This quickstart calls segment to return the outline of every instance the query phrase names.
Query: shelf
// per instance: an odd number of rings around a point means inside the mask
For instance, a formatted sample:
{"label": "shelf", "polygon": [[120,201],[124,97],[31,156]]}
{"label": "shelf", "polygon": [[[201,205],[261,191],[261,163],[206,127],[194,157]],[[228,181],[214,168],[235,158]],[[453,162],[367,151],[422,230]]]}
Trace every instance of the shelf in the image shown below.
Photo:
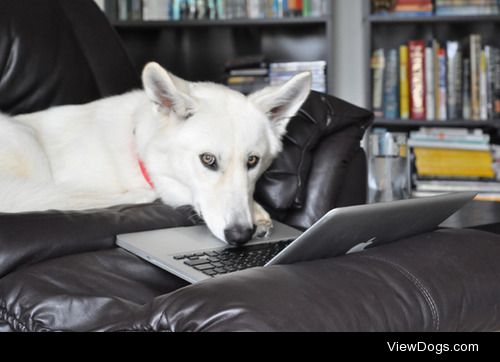
{"label": "shelf", "polygon": [[485,22],[500,22],[500,15],[484,15],[450,16],[436,16],[438,15],[430,16],[398,16],[370,15],[368,17],[368,21],[373,24],[408,23],[462,23]]}
{"label": "shelf", "polygon": [[388,119],[376,119],[373,124],[374,127],[381,127],[411,129],[421,127],[441,127],[464,128],[472,128],[495,129],[500,129],[500,120],[477,121],[471,120],[436,121],[422,120],[408,120],[394,119],[396,120]]}
{"label": "shelf", "polygon": [[238,19],[216,20],[176,20],[154,21],[113,21],[112,25],[116,27],[125,28],[144,28],[179,27],[206,27],[217,26],[221,27],[228,26],[280,26],[318,25],[326,25],[328,21],[327,17],[297,17],[295,18],[260,19]]}

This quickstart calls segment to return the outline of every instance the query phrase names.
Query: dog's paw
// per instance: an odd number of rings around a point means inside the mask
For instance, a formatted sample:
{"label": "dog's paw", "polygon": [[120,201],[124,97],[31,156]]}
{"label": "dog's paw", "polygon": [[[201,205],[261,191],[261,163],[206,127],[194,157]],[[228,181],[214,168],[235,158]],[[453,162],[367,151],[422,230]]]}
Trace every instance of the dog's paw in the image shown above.
{"label": "dog's paw", "polygon": [[254,233],[254,237],[258,237],[260,238],[269,236],[272,228],[273,228],[273,224],[270,215],[264,210],[262,206],[255,202],[254,205],[254,222],[256,229]]}
{"label": "dog's paw", "polygon": [[269,236],[273,227],[273,223],[272,223],[271,219],[267,220],[262,220],[256,221],[256,229],[254,235],[255,236],[259,238],[261,238]]}

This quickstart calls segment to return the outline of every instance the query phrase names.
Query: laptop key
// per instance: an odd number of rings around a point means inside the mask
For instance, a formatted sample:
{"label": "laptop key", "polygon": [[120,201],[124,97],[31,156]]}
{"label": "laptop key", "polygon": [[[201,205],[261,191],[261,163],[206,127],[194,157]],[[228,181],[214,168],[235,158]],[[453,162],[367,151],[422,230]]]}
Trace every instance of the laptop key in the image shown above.
{"label": "laptop key", "polygon": [[204,270],[203,273],[207,275],[212,276],[216,275],[218,273],[215,270],[211,269],[207,270]]}
{"label": "laptop key", "polygon": [[210,262],[206,259],[199,259],[191,260],[192,259],[184,261],[184,265],[185,264],[189,266],[194,266],[204,264],[206,264]]}
{"label": "laptop key", "polygon": [[196,269],[202,271],[210,269],[214,269],[214,266],[210,264],[203,264],[194,266],[192,266]]}

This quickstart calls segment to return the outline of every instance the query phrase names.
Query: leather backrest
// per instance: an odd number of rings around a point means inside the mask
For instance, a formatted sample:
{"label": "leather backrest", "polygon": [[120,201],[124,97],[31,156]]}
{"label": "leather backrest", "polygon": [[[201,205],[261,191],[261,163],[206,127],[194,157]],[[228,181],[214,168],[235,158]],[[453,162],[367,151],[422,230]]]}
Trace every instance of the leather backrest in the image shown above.
{"label": "leather backrest", "polygon": [[[360,148],[360,141],[373,118],[372,112],[353,105],[335,97],[317,92],[312,92],[297,114],[289,123],[283,142],[283,151],[263,175],[257,184],[255,197],[273,217],[295,226],[305,228],[311,225],[325,213],[335,206],[338,199],[338,194],[343,187],[349,164]],[[358,163],[359,169],[355,176],[365,180],[366,165]],[[361,186],[359,193],[364,194],[366,188]],[[352,200],[359,200],[358,195],[353,195]],[[349,200],[344,198],[344,203]]]}
{"label": "leather backrest", "polygon": [[71,104],[82,104],[102,97],[121,93],[140,87],[140,81],[118,37],[104,15],[92,0],[0,0],[0,111],[11,114],[29,113],[58,105]]}

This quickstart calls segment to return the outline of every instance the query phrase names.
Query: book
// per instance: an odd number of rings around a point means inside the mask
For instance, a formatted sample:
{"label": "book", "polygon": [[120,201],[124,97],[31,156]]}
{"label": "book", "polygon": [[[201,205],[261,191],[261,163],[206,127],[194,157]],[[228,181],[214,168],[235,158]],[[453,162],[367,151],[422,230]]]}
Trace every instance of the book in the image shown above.
{"label": "book", "polygon": [[438,53],[439,71],[439,112],[437,118],[438,119],[443,121],[447,119],[447,106],[446,101],[447,101],[446,64],[446,54],[444,49],[440,48]]}
{"label": "book", "polygon": [[415,186],[418,191],[441,192],[450,192],[471,191],[489,193],[500,193],[500,182],[490,181],[462,180],[424,180],[420,179],[415,181]]}
{"label": "book", "polygon": [[490,150],[475,150],[453,149],[448,149],[425,147],[415,147],[413,150],[415,154],[416,160],[417,175],[421,177],[458,177],[489,178],[493,178],[495,175],[492,165],[493,160]]}
{"label": "book", "polygon": [[479,96],[480,120],[488,120],[488,98],[487,69],[486,54],[484,50],[480,54],[480,66],[479,89]]}
{"label": "book", "polygon": [[383,117],[383,92],[384,80],[385,58],[385,54],[383,49],[378,49],[373,52],[371,59],[372,79],[372,109],[374,113],[375,117]]}
{"label": "book", "polygon": [[320,92],[327,92],[326,73],[326,61],[319,60],[317,61],[293,62],[287,62],[271,63],[269,67],[269,77],[271,85],[278,85],[285,82],[298,73],[307,71],[311,73],[312,79],[311,89]]}
{"label": "book", "polygon": [[500,118],[500,48],[495,47],[491,47],[490,52],[491,53],[490,57],[491,77],[489,80],[490,84],[491,100],[491,106],[492,110],[490,118],[495,119]]}
{"label": "book", "polygon": [[398,77],[399,73],[398,50],[396,49],[389,49],[387,57],[387,61],[385,69],[384,96],[383,104],[384,116],[387,119],[396,119],[400,113],[398,112],[399,106],[399,100]]}
{"label": "book", "polygon": [[167,20],[169,19],[169,10],[170,0],[143,0],[142,16],[144,21]]}
{"label": "book", "polygon": [[471,101],[470,78],[470,61],[468,57],[463,60],[463,77],[462,86],[463,84],[462,93],[462,115],[464,119],[471,119]]}
{"label": "book", "polygon": [[425,108],[425,44],[423,40],[414,40],[409,42],[409,64],[410,102],[410,115],[412,119],[425,119],[426,115]]}
{"label": "book", "polygon": [[462,116],[462,107],[461,103],[462,95],[462,55],[459,41],[448,41],[446,44],[447,68],[447,97],[448,119],[460,119]]}
{"label": "book", "polygon": [[434,82],[434,61],[433,63],[434,54],[432,42],[425,48],[425,71],[426,93],[426,120],[435,120],[435,106]]}
{"label": "book", "polygon": [[481,68],[480,70],[481,56],[481,35],[477,34],[470,35],[468,40],[469,44],[470,68],[470,78],[471,102],[471,119],[476,120],[480,120],[481,116],[480,111],[480,76]]}
{"label": "book", "polygon": [[433,54],[433,58],[431,59],[433,63],[433,69],[434,73],[433,78],[434,83],[431,85],[427,85],[433,87],[434,101],[434,115],[435,115],[434,119],[439,119],[440,111],[440,99],[441,95],[440,90],[440,71],[439,52],[441,48],[440,44],[435,38],[432,41]]}
{"label": "book", "polygon": [[410,113],[410,109],[409,100],[410,96],[409,81],[409,62],[408,45],[402,45],[399,49],[400,73],[400,119],[409,119]]}

